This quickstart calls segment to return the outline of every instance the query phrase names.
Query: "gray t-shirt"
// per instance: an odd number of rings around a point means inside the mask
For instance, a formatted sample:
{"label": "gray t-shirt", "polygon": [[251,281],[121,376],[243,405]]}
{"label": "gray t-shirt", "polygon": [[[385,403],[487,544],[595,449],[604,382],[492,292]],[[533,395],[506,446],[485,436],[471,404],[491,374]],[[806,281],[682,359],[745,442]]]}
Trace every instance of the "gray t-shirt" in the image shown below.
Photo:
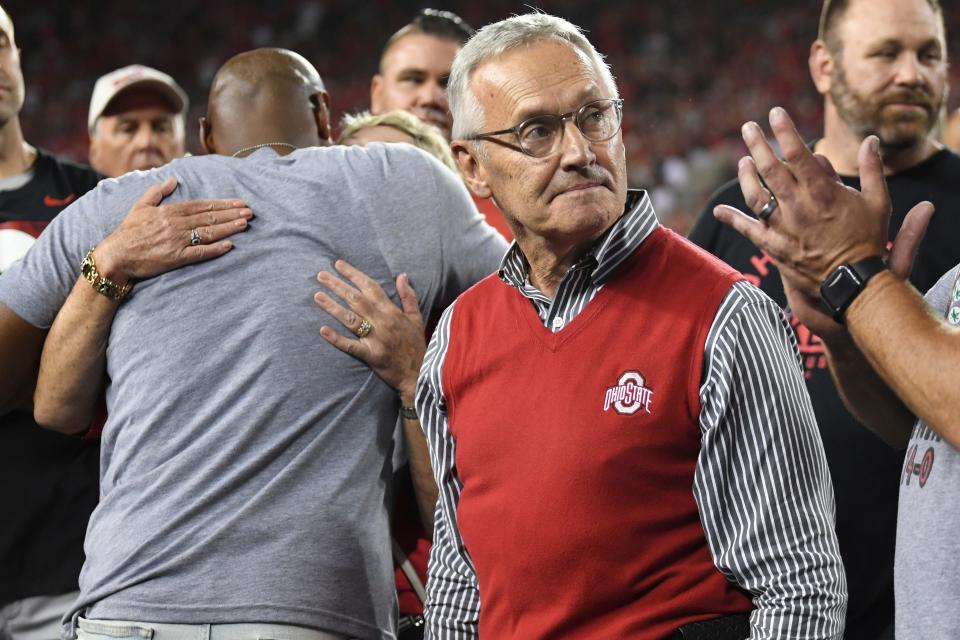
{"label": "gray t-shirt", "polygon": [[363,638],[393,638],[396,609],[385,494],[393,471],[391,457],[398,405],[395,393],[362,363],[327,344],[318,334],[320,325],[340,326],[315,304],[316,274],[342,257],[373,277],[396,299],[395,275],[408,272],[425,315],[450,303],[463,290],[496,268],[507,244],[482,220],[459,178],[430,157],[406,144],[304,149],[282,158],[266,148],[244,159],[210,156],[185,158],[155,170],[106,181],[56,217],[27,255],[0,278],[0,302],[37,327],[48,327],[74,284],[83,255],[116,227],[147,187],[173,174],[180,183],[171,200],[218,197],[244,199],[256,215],[248,231],[233,238],[236,248],[223,257],[139,282],[115,316],[107,351],[109,418],[102,435],[101,500],[89,522],[76,616],[178,623],[274,622],[312,627]]}
{"label": "gray t-shirt", "polygon": [[[914,428],[901,474],[895,568],[896,634],[897,638],[921,638],[925,640],[955,640],[960,632],[960,451],[941,439],[928,425],[918,421]],[[954,325],[960,324],[960,311],[951,315],[952,308],[960,309],[960,285],[957,281],[960,267],[956,267],[942,277],[927,294],[927,301]],[[957,372],[945,371],[944,375],[952,375]]]}

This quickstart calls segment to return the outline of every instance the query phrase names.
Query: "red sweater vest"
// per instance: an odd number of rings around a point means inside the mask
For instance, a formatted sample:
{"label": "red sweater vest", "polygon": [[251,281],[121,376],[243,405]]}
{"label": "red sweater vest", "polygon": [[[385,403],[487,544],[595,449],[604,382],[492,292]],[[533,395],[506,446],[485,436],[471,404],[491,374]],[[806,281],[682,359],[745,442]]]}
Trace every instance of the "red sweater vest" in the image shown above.
{"label": "red sweater vest", "polygon": [[543,326],[530,302],[494,276],[481,282],[457,300],[442,380],[451,432],[456,444],[456,465],[463,487],[457,514],[460,532],[477,571],[481,603],[480,637],[498,639],[619,638],[664,639],[684,623],[752,610],[750,600],[717,570],[710,555],[691,488],[700,446],[699,395],[705,340],[720,303],[740,274],[662,227],[654,232],[575,319],[555,335]]}

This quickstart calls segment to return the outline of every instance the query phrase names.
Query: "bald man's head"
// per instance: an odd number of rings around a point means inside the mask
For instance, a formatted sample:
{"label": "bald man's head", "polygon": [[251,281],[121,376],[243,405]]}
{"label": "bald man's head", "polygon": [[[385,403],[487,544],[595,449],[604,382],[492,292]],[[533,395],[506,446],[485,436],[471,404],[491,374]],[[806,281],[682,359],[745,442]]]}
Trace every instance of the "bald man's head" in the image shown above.
{"label": "bald man's head", "polygon": [[207,117],[201,120],[201,143],[209,153],[231,155],[244,148],[260,144],[281,142],[300,148],[328,144],[330,139],[329,99],[318,72],[306,59],[294,52],[283,49],[263,48],[239,54],[228,60],[214,77],[209,96]]}

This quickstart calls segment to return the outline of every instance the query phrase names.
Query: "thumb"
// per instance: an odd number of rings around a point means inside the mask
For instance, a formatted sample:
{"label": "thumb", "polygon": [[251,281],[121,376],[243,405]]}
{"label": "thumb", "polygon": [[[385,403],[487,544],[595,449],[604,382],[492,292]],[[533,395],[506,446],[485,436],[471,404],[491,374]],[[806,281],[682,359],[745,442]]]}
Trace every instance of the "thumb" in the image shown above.
{"label": "thumb", "polygon": [[401,301],[401,305],[404,312],[409,315],[415,315],[419,316],[420,312],[415,291],[409,283],[409,279],[406,273],[401,273],[397,278],[396,282],[397,286],[397,291]]}
{"label": "thumb", "polygon": [[879,150],[879,139],[874,135],[869,135],[861,144],[858,154],[859,169],[861,185],[861,192],[870,204],[883,210],[886,216],[889,211],[889,201],[882,160]]}
{"label": "thumb", "polygon": [[894,241],[888,260],[888,266],[893,273],[899,277],[905,279],[909,276],[918,247],[924,236],[928,224],[935,210],[932,203],[925,201],[916,205],[907,213]]}
{"label": "thumb", "polygon": [[170,176],[162,182],[153,184],[148,188],[137,202],[136,206],[158,206],[160,202],[174,191],[177,185],[177,181],[174,176]]}

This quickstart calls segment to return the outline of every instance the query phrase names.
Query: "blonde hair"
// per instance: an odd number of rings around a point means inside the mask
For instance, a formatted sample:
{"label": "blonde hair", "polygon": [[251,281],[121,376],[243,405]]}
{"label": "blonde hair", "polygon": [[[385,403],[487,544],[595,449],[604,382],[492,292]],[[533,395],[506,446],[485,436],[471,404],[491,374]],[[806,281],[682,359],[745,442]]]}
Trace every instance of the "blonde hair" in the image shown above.
{"label": "blonde hair", "polygon": [[374,115],[367,111],[352,115],[345,115],[341,122],[341,131],[338,143],[343,144],[363,129],[381,126],[386,126],[394,128],[411,137],[414,145],[433,156],[459,176],[459,169],[454,159],[448,143],[438,128],[424,122],[415,116],[405,111],[395,110],[378,115]]}

